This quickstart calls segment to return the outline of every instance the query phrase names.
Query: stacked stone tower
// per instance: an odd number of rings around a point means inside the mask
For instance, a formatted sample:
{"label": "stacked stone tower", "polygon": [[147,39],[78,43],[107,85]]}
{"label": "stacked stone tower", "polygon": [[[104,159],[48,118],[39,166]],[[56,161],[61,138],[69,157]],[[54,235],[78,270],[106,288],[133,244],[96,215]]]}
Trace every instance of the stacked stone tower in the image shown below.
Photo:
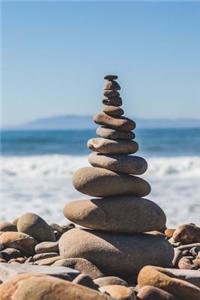
{"label": "stacked stone tower", "polygon": [[62,236],[60,242],[60,253],[64,258],[73,257],[80,257],[88,259],[98,266],[105,274],[114,275],[118,275],[125,277],[135,274],[145,265],[170,266],[173,255],[173,250],[170,244],[165,240],[163,236],[156,234],[146,233],[152,231],[161,231],[165,228],[166,218],[164,213],[158,205],[148,199],[142,198],[150,193],[150,186],[145,180],[138,176],[144,173],[147,168],[147,164],[144,158],[130,154],[136,153],[138,149],[138,144],[134,140],[135,136],[132,130],[136,127],[135,122],[123,116],[124,112],[121,107],[122,101],[119,93],[120,87],[116,80],[117,76],[111,75],[107,75],[104,91],[103,110],[94,117],[94,122],[99,125],[96,132],[99,137],[88,140],[87,146],[94,152],[89,156],[90,167],[81,168],[74,174],[73,183],[77,190],[89,196],[96,197],[91,199],[73,201],[65,206],[64,211],[64,215],[72,222],[89,229],[77,228],[69,231]]}

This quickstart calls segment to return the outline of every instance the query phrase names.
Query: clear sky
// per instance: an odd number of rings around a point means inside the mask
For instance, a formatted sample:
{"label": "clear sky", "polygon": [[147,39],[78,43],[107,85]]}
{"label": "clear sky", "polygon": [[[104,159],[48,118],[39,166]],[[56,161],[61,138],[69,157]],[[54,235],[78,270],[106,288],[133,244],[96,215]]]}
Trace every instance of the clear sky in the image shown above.
{"label": "clear sky", "polygon": [[101,106],[103,79],[105,73],[115,73],[119,75],[119,81],[122,87],[122,94],[124,102],[124,107],[128,115],[145,118],[200,118],[200,2],[123,2],[103,2],[33,1],[19,2],[3,1],[2,6],[2,33],[3,67],[2,78],[3,92],[2,99],[3,125],[22,123],[36,118],[64,114],[79,114],[90,115],[96,112]]}

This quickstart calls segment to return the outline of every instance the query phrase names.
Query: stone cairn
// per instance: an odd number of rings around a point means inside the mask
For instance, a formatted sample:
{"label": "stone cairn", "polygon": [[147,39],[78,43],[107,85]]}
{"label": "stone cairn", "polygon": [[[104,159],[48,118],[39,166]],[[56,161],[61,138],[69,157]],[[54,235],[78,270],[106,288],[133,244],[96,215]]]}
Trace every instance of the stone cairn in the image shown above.
{"label": "stone cairn", "polygon": [[[120,86],[116,81],[117,76],[105,76],[106,81],[103,104],[103,111],[95,116],[94,122],[102,126],[97,129],[97,135],[101,138],[95,138],[88,141],[88,147],[94,152],[89,157],[89,161],[92,167],[79,169],[74,175],[74,186],[80,191],[90,196],[90,199],[75,201],[66,205],[63,211],[66,217],[84,228],[75,227],[74,223],[61,226],[57,224],[49,224],[39,216],[33,213],[26,213],[11,222],[0,222],[0,300],[19,299],[39,300],[43,299],[94,300],[140,300],[158,299],[163,300],[200,300],[200,228],[193,223],[181,225],[177,229],[167,228],[164,233],[166,218],[164,212],[153,202],[144,198],[150,191],[150,186],[146,181],[137,176],[143,174],[147,168],[147,162],[142,158],[131,154],[136,153],[138,146],[134,140],[135,136],[132,131],[135,127],[135,122],[123,117],[122,102],[119,94]],[[161,268],[171,266],[171,262],[174,268]]]}
{"label": "stone cairn", "polygon": [[144,233],[152,231],[163,231],[165,228],[166,218],[164,213],[159,206],[149,200],[142,198],[150,193],[150,185],[143,179],[134,175],[141,175],[147,170],[147,164],[144,158],[133,155],[138,149],[138,144],[134,141],[135,135],[132,131],[135,127],[135,122],[123,116],[124,112],[121,107],[122,103],[122,99],[119,94],[120,86],[116,80],[118,76],[112,75],[108,75],[104,77],[106,81],[104,91],[103,108],[103,112],[98,113],[94,118],[94,122],[102,127],[97,127],[97,131],[98,138],[93,138],[88,141],[87,145],[93,152],[89,157],[89,163],[93,166],[80,169],[74,173],[73,181],[74,187],[82,193],[96,198],[74,201],[66,205],[64,209],[64,215],[71,221],[86,228],[76,228],[69,231],[62,236],[59,243],[60,253],[61,257],[65,258],[74,257],[86,258],[99,267],[105,274],[125,276],[136,273],[145,265],[170,266],[173,255],[173,250],[170,244],[165,240],[161,234],[151,233]]}

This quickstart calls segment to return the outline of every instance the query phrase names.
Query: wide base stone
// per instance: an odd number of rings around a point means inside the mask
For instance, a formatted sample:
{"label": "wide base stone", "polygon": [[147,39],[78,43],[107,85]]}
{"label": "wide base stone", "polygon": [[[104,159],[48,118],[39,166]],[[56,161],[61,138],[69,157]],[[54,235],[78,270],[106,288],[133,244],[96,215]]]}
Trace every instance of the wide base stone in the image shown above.
{"label": "wide base stone", "polygon": [[138,273],[142,267],[149,264],[166,267],[170,268],[174,253],[173,248],[167,240],[165,240],[163,236],[157,236],[150,234],[137,234],[133,235],[123,234],[115,234],[75,228],[63,234],[59,242],[59,247],[61,258],[70,258],[75,257],[84,258],[89,260],[102,270],[103,273],[109,275],[114,275],[124,277]]}

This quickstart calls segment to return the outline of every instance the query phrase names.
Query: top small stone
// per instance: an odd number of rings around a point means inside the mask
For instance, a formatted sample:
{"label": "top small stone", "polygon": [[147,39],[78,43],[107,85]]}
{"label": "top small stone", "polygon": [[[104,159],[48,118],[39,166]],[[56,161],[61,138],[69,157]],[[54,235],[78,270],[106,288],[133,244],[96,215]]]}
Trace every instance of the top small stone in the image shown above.
{"label": "top small stone", "polygon": [[118,79],[118,76],[116,75],[105,75],[104,78],[105,80],[109,80],[110,81]]}

